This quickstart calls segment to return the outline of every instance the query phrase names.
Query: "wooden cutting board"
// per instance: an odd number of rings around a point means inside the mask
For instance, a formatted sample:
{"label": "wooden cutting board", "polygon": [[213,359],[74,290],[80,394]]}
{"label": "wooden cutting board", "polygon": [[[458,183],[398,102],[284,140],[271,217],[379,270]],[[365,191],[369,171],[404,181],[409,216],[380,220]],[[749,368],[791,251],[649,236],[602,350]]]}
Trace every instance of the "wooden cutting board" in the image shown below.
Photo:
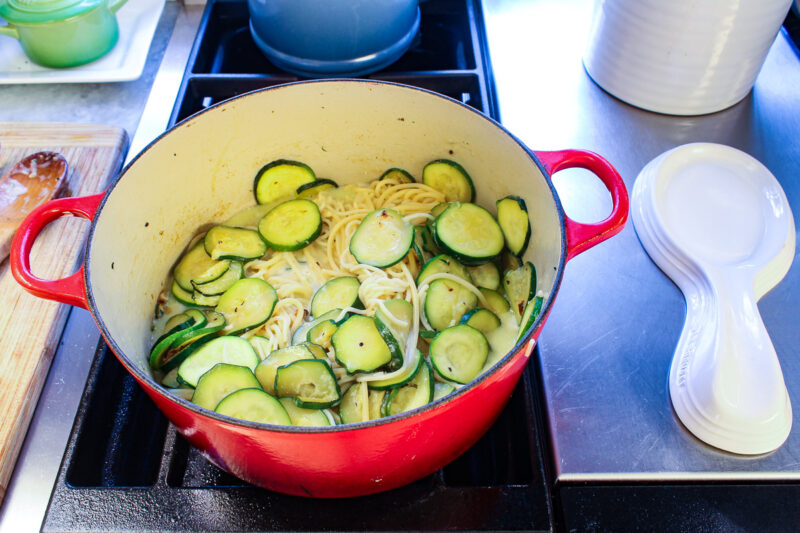
{"label": "wooden cutting board", "polygon": [[[68,314],[69,306],[31,296],[14,281],[7,258],[0,265],[0,386],[0,500],[1,504],[45,380]],[[58,196],[83,196],[101,192],[120,168],[128,145],[128,137],[123,129],[109,126],[66,123],[0,122],[0,176],[25,156],[42,150],[60,152],[66,159],[69,166],[66,185]],[[77,270],[82,259],[82,253],[89,227],[89,221],[74,217],[64,217],[48,225],[36,241],[31,256],[33,274],[46,279],[59,279]]]}

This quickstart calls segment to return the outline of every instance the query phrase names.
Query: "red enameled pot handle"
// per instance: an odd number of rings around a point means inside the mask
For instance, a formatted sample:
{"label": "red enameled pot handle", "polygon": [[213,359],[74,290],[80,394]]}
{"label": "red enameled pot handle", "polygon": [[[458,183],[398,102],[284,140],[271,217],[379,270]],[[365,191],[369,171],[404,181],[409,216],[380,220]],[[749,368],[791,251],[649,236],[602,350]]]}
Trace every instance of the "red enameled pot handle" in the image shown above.
{"label": "red enameled pot handle", "polygon": [[36,296],[88,309],[83,265],[71,275],[59,280],[47,280],[36,277],[30,270],[30,256],[33,245],[40,232],[51,222],[62,216],[69,215],[81,217],[92,220],[103,197],[102,193],[91,196],[72,198],[72,197],[53,200],[38,207],[25,218],[17,230],[13,239],[10,255],[10,264],[13,275],[19,284],[30,293]]}
{"label": "red enameled pot handle", "polygon": [[538,151],[534,152],[536,156],[543,165],[550,176],[561,170],[569,168],[583,168],[592,172],[604,183],[611,195],[613,206],[610,215],[605,219],[596,223],[588,224],[576,222],[565,215],[566,225],[567,251],[567,260],[620,232],[627,221],[629,208],[629,198],[624,182],[617,171],[607,160],[595,153],[583,150],[562,150],[560,151]]}

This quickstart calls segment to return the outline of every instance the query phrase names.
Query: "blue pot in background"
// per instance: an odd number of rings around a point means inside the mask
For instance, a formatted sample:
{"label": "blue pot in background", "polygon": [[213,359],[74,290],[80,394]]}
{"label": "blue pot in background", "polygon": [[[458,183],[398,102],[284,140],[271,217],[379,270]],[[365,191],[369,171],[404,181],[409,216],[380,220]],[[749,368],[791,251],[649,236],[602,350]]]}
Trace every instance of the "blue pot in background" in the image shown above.
{"label": "blue pot in background", "polygon": [[270,61],[283,70],[307,77],[359,76],[381,69],[397,60],[410,46],[419,29],[420,19],[418,0],[248,0],[251,33],[257,45]]}

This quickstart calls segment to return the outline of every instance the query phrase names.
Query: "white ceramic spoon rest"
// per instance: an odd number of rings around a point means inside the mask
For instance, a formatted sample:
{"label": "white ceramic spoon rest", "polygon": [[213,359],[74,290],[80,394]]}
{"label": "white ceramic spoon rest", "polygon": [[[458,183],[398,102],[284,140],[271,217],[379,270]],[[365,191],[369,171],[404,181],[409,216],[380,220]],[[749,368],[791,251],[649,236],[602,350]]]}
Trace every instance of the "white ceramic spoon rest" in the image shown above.
{"label": "white ceramic spoon rest", "polygon": [[639,239],[655,263],[676,283],[686,298],[687,316],[670,368],[669,387],[673,406],[682,423],[699,438],[716,447],[739,454],[761,454],[777,449],[787,438],[792,424],[791,407],[777,355],[759,314],[756,301],[779,282],[786,274],[794,257],[795,231],[792,215],[783,190],[769,170],[749,155],[724,145],[697,143],[672,149],[650,162],[637,177],[632,196],[632,215]]}

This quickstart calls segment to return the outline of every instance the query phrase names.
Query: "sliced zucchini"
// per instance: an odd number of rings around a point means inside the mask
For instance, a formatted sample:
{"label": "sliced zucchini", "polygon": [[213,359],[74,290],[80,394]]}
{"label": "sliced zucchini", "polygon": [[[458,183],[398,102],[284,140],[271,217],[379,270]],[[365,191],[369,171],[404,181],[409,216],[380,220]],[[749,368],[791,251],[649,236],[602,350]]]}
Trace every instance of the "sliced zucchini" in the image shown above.
{"label": "sliced zucchini", "polygon": [[182,312],[172,316],[165,322],[164,331],[156,340],[153,344],[153,348],[169,336],[182,330],[190,327],[195,323],[195,319],[186,313]]}
{"label": "sliced zucchini", "polygon": [[280,202],[275,201],[264,204],[257,204],[243,209],[233,215],[222,224],[227,226],[256,229],[260,221],[273,207]]}
{"label": "sliced zucchini", "polygon": [[438,279],[429,284],[425,299],[423,309],[428,322],[432,328],[438,331],[457,324],[463,315],[477,305],[477,296],[470,290],[455,281],[447,279]]}
{"label": "sliced zucchini", "polygon": [[215,310],[223,315],[226,320],[225,332],[229,335],[238,335],[259,326],[268,320],[271,316],[278,298],[275,289],[267,282],[259,278],[243,278],[233,284],[220,298]]}
{"label": "sliced zucchini", "polygon": [[323,409],[311,409],[299,407],[292,398],[285,397],[278,399],[291,419],[291,425],[306,427],[322,427],[332,425],[330,420]]}
{"label": "sliced zucchini", "polygon": [[334,309],[341,309],[351,307],[359,309],[363,309],[364,307],[359,298],[360,281],[354,276],[343,276],[335,278],[329,280],[316,291],[311,301],[310,308],[311,316],[318,317]]}
{"label": "sliced zucchini", "polygon": [[339,327],[331,320],[325,320],[316,324],[312,327],[308,329],[307,337],[307,341],[321,347],[326,350],[331,347],[331,340],[332,336]]}
{"label": "sliced zucchini", "polygon": [[366,383],[362,382],[357,382],[349,388],[343,396],[341,404],[339,406],[339,413],[343,424],[363,422],[370,420],[369,409],[369,390]]}
{"label": "sliced zucchini", "polygon": [[415,178],[411,174],[405,170],[401,168],[393,167],[385,171],[377,180],[392,179],[396,179],[400,183],[412,183],[416,182]]}
{"label": "sliced zucchini", "polygon": [[181,321],[179,325],[170,329],[168,333],[161,336],[154,344],[150,352],[150,364],[153,369],[160,369],[163,364],[164,354],[174,345],[181,342],[185,337],[186,333],[202,328],[207,322],[207,316],[200,311],[195,309],[190,309],[176,316],[182,316],[187,318]]}
{"label": "sliced zucchini", "polygon": [[259,362],[258,356],[250,343],[243,338],[232,336],[222,336],[213,339],[204,344],[190,355],[179,365],[178,378],[180,382],[195,388],[200,377],[218,363],[226,363],[248,367],[251,371],[255,369]]}
{"label": "sliced zucchini", "polygon": [[473,202],[475,197],[475,189],[471,178],[464,168],[459,164],[453,161],[445,159],[440,159],[429,162],[424,168],[422,175],[422,182],[427,185],[443,193],[447,201],[468,202]]}
{"label": "sliced zucchini", "polygon": [[301,162],[279,159],[263,166],[256,175],[254,181],[254,192],[257,203],[264,204],[277,200],[294,197],[297,190],[301,185],[315,181],[316,177],[312,169],[307,165]]}
{"label": "sliced zucchini", "polygon": [[224,397],[237,390],[249,388],[261,388],[259,383],[252,371],[246,367],[224,363],[218,363],[199,378],[191,400],[196,405],[213,411]]}
{"label": "sliced zucchini", "polygon": [[422,366],[422,362],[424,358],[419,350],[414,350],[414,360],[409,363],[406,367],[406,370],[399,375],[391,378],[367,382],[369,388],[375,390],[383,390],[396,388],[404,385],[411,381],[416,375],[419,370]]}
{"label": "sliced zucchini", "polygon": [[314,317],[311,321],[304,322],[296,329],[292,336],[292,344],[299,344],[307,340],[308,330],[320,322],[327,320],[331,320],[336,323],[338,318],[342,311],[341,309],[334,309],[318,317]]}
{"label": "sliced zucchini", "polygon": [[433,235],[438,248],[451,255],[465,265],[478,265],[490,261],[502,252],[505,244],[503,233],[499,225],[492,215],[485,209],[475,204],[469,203],[454,202],[443,212],[436,219],[433,224]]}
{"label": "sliced zucchini", "polygon": [[479,287],[479,290],[484,297],[488,305],[488,309],[498,316],[502,315],[509,309],[510,305],[504,296],[500,292],[483,287]]}
{"label": "sliced zucchini", "polygon": [[204,237],[203,245],[206,252],[213,260],[228,259],[238,261],[248,261],[262,257],[267,251],[266,243],[261,238],[258,232],[250,229],[219,225],[211,228]]}
{"label": "sliced zucchini", "polygon": [[412,246],[414,235],[414,226],[403,219],[402,215],[394,210],[386,208],[372,211],[363,218],[351,239],[349,246],[350,252],[359,263],[366,264],[379,268],[387,268],[401,261],[408,253]]}
{"label": "sliced zucchini", "polygon": [[180,260],[176,265],[173,272],[174,276],[174,281],[183,289],[190,292],[193,291],[192,281],[198,284],[208,283],[222,276],[229,268],[230,264],[230,260],[216,260],[212,258],[207,254],[201,241],[189,250]]}
{"label": "sliced zucchini", "polygon": [[483,287],[494,290],[498,290],[501,284],[501,276],[498,267],[492,262],[488,262],[481,265],[467,267],[472,279],[477,287]]}
{"label": "sliced zucchini", "polygon": [[434,395],[432,401],[436,401],[456,391],[456,387],[452,384],[448,383],[436,382],[434,385]]}
{"label": "sliced zucchini", "polygon": [[487,360],[489,352],[489,344],[482,332],[466,324],[461,324],[441,331],[432,342],[430,346],[430,360],[437,372],[446,379],[462,384],[466,384],[478,376]]}
{"label": "sliced zucchini", "polygon": [[298,407],[320,409],[330,407],[339,403],[341,395],[337,380],[328,362],[324,360],[312,359],[296,361],[285,366],[278,367],[275,379],[275,389],[277,397],[293,397]]}
{"label": "sliced zucchini", "polygon": [[391,359],[388,365],[388,370],[392,371],[400,369],[403,365],[405,344],[401,345],[399,340],[396,337],[393,331],[376,316],[374,320],[375,325],[379,333],[390,350],[391,355]]}
{"label": "sliced zucchini", "polygon": [[312,342],[303,342],[302,345],[306,347],[312,354],[315,359],[328,360],[326,349],[322,347],[322,346]]}
{"label": "sliced zucchini", "polygon": [[429,231],[426,225],[418,225],[414,227],[414,239],[412,246],[420,261],[420,265],[424,265],[434,254],[431,254],[426,248],[426,242],[428,239]]}
{"label": "sliced zucchini", "polygon": [[383,338],[380,334],[372,317],[357,315],[353,315],[346,320],[332,336],[332,343],[334,348],[336,360],[345,368],[348,374],[359,372],[371,372],[389,363],[392,358],[392,353]]}
{"label": "sliced zucchini", "polygon": [[448,202],[441,202],[434,206],[429,212],[431,216],[435,218],[439,216],[450,204],[449,200]]}
{"label": "sliced zucchini", "polygon": [[[202,327],[188,331],[184,331],[183,335],[179,336],[166,352],[164,352],[157,358],[156,363],[161,371],[168,371],[176,367],[190,355],[205,343],[214,338],[213,334],[217,333],[224,327],[225,321],[222,315],[210,310],[208,320]],[[153,362],[151,358],[151,367]]]}
{"label": "sliced zucchini", "polygon": [[237,281],[243,277],[243,264],[238,261],[232,261],[228,270],[219,278],[213,281],[207,283],[199,284],[192,282],[194,290],[206,296],[214,296],[221,295]]}
{"label": "sliced zucchini", "polygon": [[541,311],[543,303],[543,298],[539,296],[535,297],[526,304],[525,310],[522,315],[520,321],[520,327],[517,340],[518,341],[522,338],[533,325],[538,317]]}
{"label": "sliced zucchini", "polygon": [[431,340],[435,337],[438,332],[437,331],[429,330],[420,330],[419,334],[420,338],[427,340]]}
{"label": "sliced zucchini", "polygon": [[295,251],[303,248],[312,242],[319,236],[322,226],[322,219],[317,205],[311,200],[300,198],[280,203],[266,214],[259,223],[258,228],[259,233],[269,248],[279,251]]}
{"label": "sliced zucchini", "polygon": [[252,388],[239,390],[228,395],[220,402],[216,409],[217,413],[234,418],[247,421],[266,424],[281,425],[291,425],[291,420],[287,412],[277,399],[260,389]]}
{"label": "sliced zucchini", "polygon": [[321,179],[317,179],[313,182],[305,183],[297,188],[296,193],[299,198],[311,198],[320,192],[338,187],[338,184],[332,180],[323,178]]}
{"label": "sliced zucchini", "polygon": [[428,221],[424,226],[421,226],[422,230],[420,234],[422,237],[422,250],[431,256],[435,256],[441,253],[434,241],[432,231],[432,222]]}
{"label": "sliced zucchini", "polygon": [[422,366],[414,378],[410,382],[403,386],[392,390],[388,395],[384,403],[384,410],[385,416],[389,416],[412,410],[423,406],[431,402],[433,398],[434,388],[434,382],[432,372],[427,362],[423,360]]}
{"label": "sliced zucchini", "polygon": [[483,333],[486,334],[493,331],[501,326],[501,321],[499,317],[491,311],[487,309],[479,307],[476,307],[463,315],[460,321],[461,324],[465,324],[473,327]]}
{"label": "sliced zucchini", "polygon": [[275,394],[275,388],[274,386],[276,374],[279,367],[287,365],[300,360],[315,359],[314,354],[309,350],[307,346],[302,345],[292,345],[272,351],[265,359],[259,362],[254,372],[264,390],[271,394]]}
{"label": "sliced zucchini", "polygon": [[200,305],[194,301],[194,291],[186,291],[173,279],[171,287],[171,292],[174,298],[179,302],[187,306],[194,307],[200,307]]}
{"label": "sliced zucchini", "polygon": [[421,286],[427,278],[435,274],[446,273],[459,277],[473,284],[472,278],[467,269],[452,257],[444,254],[439,254],[427,262],[423,267],[417,277],[416,282],[417,286]]}
{"label": "sliced zucchini", "polygon": [[196,290],[194,290],[192,294],[192,299],[195,305],[201,307],[216,307],[220,299],[221,295],[208,296]]}
{"label": "sliced zucchini", "polygon": [[504,235],[506,246],[511,253],[518,257],[523,255],[528,245],[531,234],[531,227],[528,212],[525,202],[522,198],[515,196],[508,196],[496,202],[497,214],[497,220]]}
{"label": "sliced zucchini", "polygon": [[388,396],[388,392],[383,390],[369,390],[368,397],[368,404],[369,420],[374,420],[382,418],[382,408],[384,401]]}
{"label": "sliced zucchini", "polygon": [[503,282],[505,293],[511,306],[517,320],[520,320],[522,314],[528,301],[534,298],[536,291],[537,279],[535,267],[531,262],[526,262],[517,269],[506,271]]}

